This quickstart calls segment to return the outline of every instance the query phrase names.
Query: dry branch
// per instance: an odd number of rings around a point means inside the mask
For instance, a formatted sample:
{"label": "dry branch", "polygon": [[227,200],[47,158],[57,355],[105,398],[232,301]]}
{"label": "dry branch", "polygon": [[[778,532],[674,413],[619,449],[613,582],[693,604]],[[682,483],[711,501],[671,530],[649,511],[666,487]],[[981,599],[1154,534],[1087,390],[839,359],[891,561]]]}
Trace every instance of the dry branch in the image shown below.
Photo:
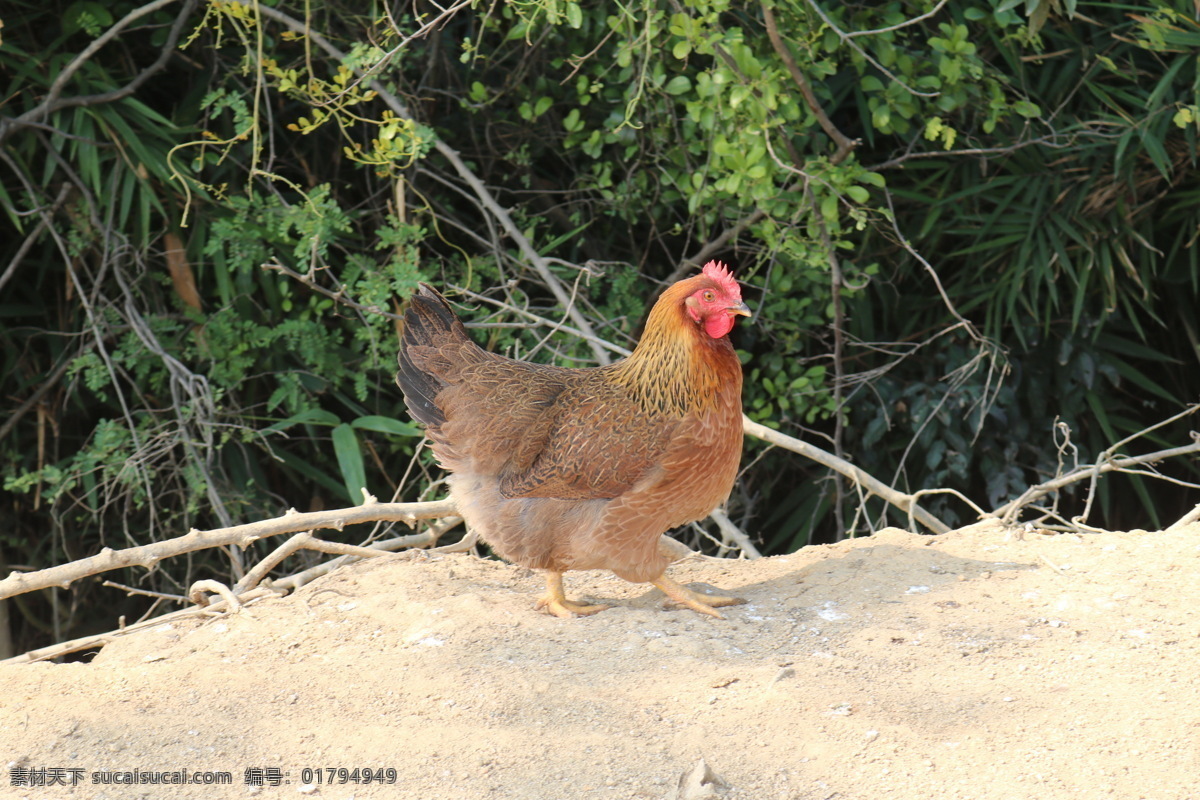
{"label": "dry branch", "polygon": [[[1177,456],[1200,452],[1200,434],[1192,433],[1193,443],[1137,456],[1117,456],[1116,451],[1128,443],[1157,429],[1200,411],[1199,404],[1189,406],[1184,410],[1114,444],[1101,453],[1096,463],[1077,466],[1064,474],[1029,488],[1018,497],[994,510],[991,514],[1010,525],[1017,521],[1022,510],[1048,495],[1056,493],[1067,486],[1085,480],[1091,481],[1088,503],[1083,514],[1072,521],[1073,526],[1085,527],[1086,516],[1095,492],[1095,484],[1100,476],[1113,471],[1130,472],[1132,467],[1153,463]],[[1167,480],[1171,479],[1152,473],[1138,472],[1142,474]]]}
{"label": "dry branch", "polygon": [[74,581],[84,577],[129,566],[142,566],[149,569],[165,558],[218,546],[235,545],[244,548],[255,541],[267,537],[316,529],[342,529],[345,525],[379,521],[402,522],[411,526],[418,520],[453,516],[456,512],[454,504],[448,500],[414,503],[377,503],[372,501],[353,508],[300,514],[293,509],[282,517],[208,531],[193,530],[183,536],[146,545],[119,550],[105,548],[97,555],[67,564],[28,573],[14,572],[0,582],[0,599],[48,587],[66,587]]}
{"label": "dry branch", "polygon": [[890,487],[849,462],[819,448],[743,417],[743,425],[746,433],[809,458],[843,475],[890,504],[908,513],[910,520],[915,520],[934,532],[939,534],[948,532],[950,527],[932,514],[918,505],[914,496],[902,493]]}
{"label": "dry branch", "polygon": [[992,512],[993,516],[1001,518],[1007,525],[1014,523],[1023,509],[1043,497],[1056,492],[1073,483],[1094,479],[1100,475],[1115,471],[1129,471],[1130,467],[1160,461],[1172,457],[1194,453],[1200,453],[1200,440],[1192,444],[1163,450],[1139,456],[1114,457],[1092,464],[1080,466],[1056,478],[1029,488],[1017,498],[1001,506]]}
{"label": "dry branch", "polygon": [[[14,664],[41,661],[84,650],[101,647],[124,635],[186,619],[202,616],[213,616],[228,610],[224,599],[204,608],[192,607],[169,613],[106,633],[91,635],[33,650],[11,658],[0,661],[0,664]],[[274,597],[276,593],[263,589],[239,599],[243,606],[262,597]]]}
{"label": "dry branch", "polygon": [[717,508],[710,515],[721,531],[725,543],[731,542],[749,558],[754,559],[763,557],[747,534],[740,529],[727,515],[722,509]]}

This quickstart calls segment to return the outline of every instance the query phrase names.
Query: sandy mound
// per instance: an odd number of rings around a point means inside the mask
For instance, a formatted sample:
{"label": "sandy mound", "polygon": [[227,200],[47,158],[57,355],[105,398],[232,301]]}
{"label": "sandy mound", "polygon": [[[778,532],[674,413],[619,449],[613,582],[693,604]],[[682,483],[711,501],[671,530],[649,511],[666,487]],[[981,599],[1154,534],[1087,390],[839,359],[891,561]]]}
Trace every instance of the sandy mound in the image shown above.
{"label": "sandy mound", "polygon": [[[524,569],[468,556],[389,556],[345,568],[283,599],[265,600],[236,615],[164,626],[111,643],[91,664],[0,666],[0,756],[7,764],[0,796],[27,798],[422,798],[735,798],[749,800],[920,798],[1200,798],[1200,524],[1175,532],[1009,537],[995,525],[981,524],[942,536],[922,537],[891,529],[872,537],[753,562],[690,558],[670,570],[679,581],[731,591],[750,600],[719,622],[685,610],[660,610],[661,594],[596,572],[568,575],[568,594],[619,603],[594,618],[559,621],[531,609],[542,580]],[[107,773],[157,770],[205,781],[204,771],[230,773],[231,786],[106,785]],[[11,776],[28,774],[79,784],[30,789],[11,786]],[[697,772],[679,784],[703,757],[712,773]]]}

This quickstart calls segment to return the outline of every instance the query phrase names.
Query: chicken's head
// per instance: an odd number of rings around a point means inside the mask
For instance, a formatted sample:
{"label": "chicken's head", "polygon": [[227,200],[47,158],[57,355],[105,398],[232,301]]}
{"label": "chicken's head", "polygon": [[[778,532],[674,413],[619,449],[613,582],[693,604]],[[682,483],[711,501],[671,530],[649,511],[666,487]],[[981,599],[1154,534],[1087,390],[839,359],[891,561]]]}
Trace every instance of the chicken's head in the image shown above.
{"label": "chicken's head", "polygon": [[687,313],[693,321],[702,326],[707,334],[715,340],[728,334],[733,327],[736,316],[750,316],[751,312],[742,299],[739,286],[726,266],[718,261],[710,261],[704,267],[700,279],[700,287],[687,296],[684,303]]}

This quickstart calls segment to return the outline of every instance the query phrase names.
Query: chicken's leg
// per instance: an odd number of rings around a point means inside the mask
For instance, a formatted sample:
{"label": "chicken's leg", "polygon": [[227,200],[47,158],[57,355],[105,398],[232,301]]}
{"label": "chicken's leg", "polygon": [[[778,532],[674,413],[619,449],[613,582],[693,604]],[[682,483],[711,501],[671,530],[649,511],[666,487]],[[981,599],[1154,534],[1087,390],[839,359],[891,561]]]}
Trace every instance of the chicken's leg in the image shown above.
{"label": "chicken's leg", "polygon": [[664,592],[669,598],[682,605],[701,613],[720,619],[725,617],[714,608],[747,603],[745,599],[735,597],[706,595],[695,592],[687,588],[670,578],[664,573],[650,583]]}
{"label": "chicken's leg", "polygon": [[571,601],[566,599],[564,594],[562,572],[546,571],[546,593],[538,599],[536,609],[543,609],[548,613],[561,618],[570,618],[594,614],[611,607],[607,605],[590,605]]}

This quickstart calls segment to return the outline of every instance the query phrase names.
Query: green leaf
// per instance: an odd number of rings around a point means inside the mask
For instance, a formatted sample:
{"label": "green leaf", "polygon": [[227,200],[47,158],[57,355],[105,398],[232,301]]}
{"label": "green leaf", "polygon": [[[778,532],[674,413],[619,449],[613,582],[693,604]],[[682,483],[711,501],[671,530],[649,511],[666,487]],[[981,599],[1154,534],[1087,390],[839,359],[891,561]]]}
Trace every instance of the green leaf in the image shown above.
{"label": "green leaf", "polygon": [[317,408],[309,408],[273,424],[264,429],[264,433],[284,431],[297,424],[315,424],[325,426],[337,425],[339,421],[337,416],[325,410]]}
{"label": "green leaf", "polygon": [[350,424],[354,429],[369,430],[394,436],[407,437],[419,437],[423,435],[423,430],[414,423],[406,422],[389,417],[374,415],[358,417]]}
{"label": "green leaf", "polygon": [[686,76],[680,75],[671,79],[663,89],[670,95],[680,95],[686,93],[691,90],[692,85],[690,79]]}
{"label": "green leaf", "polygon": [[578,3],[571,2],[566,5],[566,15],[569,26],[574,29],[578,29],[582,26],[583,20],[583,16],[582,11]]}
{"label": "green leaf", "polygon": [[837,220],[838,216],[838,199],[836,195],[827,195],[820,201],[820,210],[825,219],[832,222]]}
{"label": "green leaf", "polygon": [[886,185],[886,179],[882,174],[875,172],[866,172],[858,177],[859,181],[870,184],[883,189]]}
{"label": "green leaf", "polygon": [[1013,104],[1013,110],[1019,115],[1028,119],[1039,117],[1042,113],[1038,104],[1023,100]]}
{"label": "green leaf", "polygon": [[74,3],[61,16],[64,33],[70,34],[84,29],[91,37],[97,37],[102,31],[113,24],[113,17],[106,5],[98,2],[85,1]]}
{"label": "green leaf", "polygon": [[363,491],[366,487],[365,466],[361,449],[356,433],[351,425],[341,424],[333,429],[332,440],[340,471],[351,502],[360,503],[364,500]]}

